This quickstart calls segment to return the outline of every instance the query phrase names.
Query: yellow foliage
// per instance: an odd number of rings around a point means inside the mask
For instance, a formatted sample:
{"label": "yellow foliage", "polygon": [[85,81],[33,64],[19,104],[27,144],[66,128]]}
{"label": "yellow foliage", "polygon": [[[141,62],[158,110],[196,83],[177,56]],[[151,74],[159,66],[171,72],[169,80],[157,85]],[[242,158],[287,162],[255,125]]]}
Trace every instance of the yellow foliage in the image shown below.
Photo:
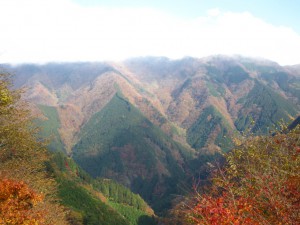
{"label": "yellow foliage", "polygon": [[[37,138],[38,129],[33,124],[30,112],[26,103],[22,101],[20,96],[21,90],[14,90],[11,88],[10,75],[0,73],[0,179],[2,183],[0,187],[0,202],[2,209],[0,208],[2,219],[2,224],[66,224],[65,216],[62,207],[55,201],[56,189],[56,184],[54,179],[46,172],[45,163],[49,158],[45,147],[47,143]],[[20,189],[13,195],[8,197],[6,196],[12,189],[8,190],[9,186],[2,185],[8,182],[14,188],[18,187]],[[25,206],[28,213],[32,210],[36,212],[36,217],[28,217],[22,213]],[[14,222],[13,218],[18,218],[23,215],[23,222]],[[38,193],[43,193],[43,195],[37,194]],[[45,197],[43,201],[42,195]],[[3,213],[6,213],[4,218]],[[11,208],[4,208],[9,206]],[[24,199],[22,198],[28,196]]]}
{"label": "yellow foliage", "polygon": [[36,224],[44,224],[43,210],[38,208],[38,203],[43,202],[44,196],[36,193],[31,189],[24,182],[20,182],[4,179],[0,181],[0,224],[14,225],[17,224],[31,225]]}

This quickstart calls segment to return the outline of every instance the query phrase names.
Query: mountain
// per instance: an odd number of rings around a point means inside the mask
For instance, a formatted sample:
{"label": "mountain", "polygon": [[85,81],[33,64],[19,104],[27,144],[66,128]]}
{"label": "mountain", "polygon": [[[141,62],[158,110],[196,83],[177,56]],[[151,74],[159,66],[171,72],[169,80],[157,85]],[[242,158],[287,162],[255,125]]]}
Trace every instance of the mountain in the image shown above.
{"label": "mountain", "polygon": [[155,225],[154,212],[140,196],[133,193],[127,188],[109,179],[94,179],[85,172],[70,158],[59,152],[52,154],[51,160],[47,163],[48,171],[52,173],[57,181],[58,185],[58,198],[63,206],[64,206],[68,209],[67,218],[69,224],[86,224],[95,225],[99,224],[124,225],[141,225],[139,224],[151,225]]}
{"label": "mountain", "polygon": [[141,194],[147,200],[156,205],[162,205],[160,199],[167,193],[176,193],[174,189],[178,180],[183,180],[185,176],[185,171],[183,167],[188,157],[186,149],[174,141],[152,123],[135,107],[123,97],[117,93],[105,107],[99,112],[92,116],[86,125],[81,130],[79,137],[79,142],[73,147],[73,158],[84,169],[93,176],[110,177],[130,187],[134,191]]}
{"label": "mountain", "polygon": [[[127,188],[111,180],[100,178],[96,180],[92,178],[77,165],[74,161],[59,150],[59,139],[54,139],[50,145],[56,152],[47,151],[47,142],[41,135],[34,123],[42,122],[38,119],[34,121],[29,109],[30,105],[21,99],[20,90],[15,90],[11,85],[11,76],[6,73],[0,73],[0,131],[1,135],[0,156],[0,218],[1,224],[79,224],[92,225],[101,224],[122,225],[155,224],[153,211],[139,195],[133,193]],[[39,106],[45,114],[44,130],[43,135],[50,133],[59,127],[59,121],[55,109],[48,106]],[[59,137],[58,133],[54,133],[54,137]]]}
{"label": "mountain", "polygon": [[143,197],[158,212],[169,207],[174,196],[182,192],[183,187],[191,183],[192,177],[206,176],[205,163],[212,160],[223,151],[228,151],[233,145],[233,138],[249,130],[257,134],[265,133],[277,125],[278,120],[289,121],[296,117],[300,108],[300,79],[298,66],[283,67],[274,62],[242,57],[213,56],[200,59],[188,57],[178,60],[172,60],[162,57],[146,57],[129,59],[123,62],[81,63],[53,63],[42,65],[21,65],[17,66],[3,65],[3,67],[15,75],[15,87],[26,87],[25,98],[32,103],[33,111],[39,118],[36,122],[43,127],[42,131],[44,135],[52,134],[52,141],[49,146],[50,149],[64,151],[92,176],[110,178],[126,186]]}

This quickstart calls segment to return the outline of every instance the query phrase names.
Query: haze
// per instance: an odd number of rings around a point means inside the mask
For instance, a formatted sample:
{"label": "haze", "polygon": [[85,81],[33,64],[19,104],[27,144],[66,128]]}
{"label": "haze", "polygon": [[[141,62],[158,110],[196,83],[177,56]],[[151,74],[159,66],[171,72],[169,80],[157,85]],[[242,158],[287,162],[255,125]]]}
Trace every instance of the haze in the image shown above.
{"label": "haze", "polygon": [[[170,7],[157,5],[155,1],[142,1],[144,4],[134,1],[127,5],[119,1],[87,1],[55,0],[1,0],[0,5],[0,24],[1,28],[0,43],[0,63],[43,63],[53,61],[59,62],[82,61],[121,60],[129,57],[148,56],[164,56],[175,59],[186,56],[201,57],[217,54],[225,54],[230,55],[237,54],[245,56],[265,58],[275,61],[283,65],[300,63],[300,36],[294,24],[286,19],[283,25],[276,21],[263,16],[255,11],[253,7],[248,9],[235,7],[232,0],[227,8],[222,4],[209,5],[204,1],[199,0],[197,5],[199,14],[195,8],[195,1],[189,6],[189,1],[185,1],[184,15],[179,11],[183,1],[174,2],[167,1]],[[281,18],[294,17],[293,10],[296,5],[290,5],[291,11],[282,10]],[[274,16],[278,11],[272,12],[272,6],[265,11]],[[289,4],[289,0],[284,3]]]}

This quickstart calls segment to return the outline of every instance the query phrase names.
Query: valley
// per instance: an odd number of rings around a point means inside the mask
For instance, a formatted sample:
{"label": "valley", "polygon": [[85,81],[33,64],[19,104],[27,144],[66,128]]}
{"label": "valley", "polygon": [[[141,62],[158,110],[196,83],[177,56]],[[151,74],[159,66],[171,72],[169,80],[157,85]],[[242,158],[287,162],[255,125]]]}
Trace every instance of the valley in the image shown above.
{"label": "valley", "polygon": [[36,123],[42,127],[42,136],[52,136],[48,149],[65,153],[93,178],[99,177],[116,181],[142,197],[154,210],[156,214],[163,215],[167,209],[172,208],[172,202],[177,195],[183,195],[191,188],[193,178],[206,179],[208,163],[218,159],[222,153],[230,150],[234,144],[233,139],[248,131],[258,134],[266,134],[279,126],[278,122],[282,120],[286,122],[292,121],[300,113],[300,73],[299,66],[283,67],[274,62],[242,57],[212,56],[200,59],[188,57],[178,60],[172,60],[162,57],[148,57],[134,58],[121,62],[51,63],[42,65],[26,64],[14,66],[3,65],[1,66],[14,75],[14,87],[26,89],[23,98],[31,104],[34,114],[38,116]]}

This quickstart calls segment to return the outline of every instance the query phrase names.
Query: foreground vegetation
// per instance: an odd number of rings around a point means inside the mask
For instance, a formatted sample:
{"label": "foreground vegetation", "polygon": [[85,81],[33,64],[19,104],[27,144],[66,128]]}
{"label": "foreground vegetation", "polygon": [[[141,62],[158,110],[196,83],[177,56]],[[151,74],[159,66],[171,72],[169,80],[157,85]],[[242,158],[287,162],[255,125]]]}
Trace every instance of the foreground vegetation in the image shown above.
{"label": "foreground vegetation", "polygon": [[[44,141],[36,124],[37,120],[32,118],[26,103],[21,100],[21,91],[12,89],[10,75],[0,73],[0,224],[10,225],[67,224],[78,225],[76,224],[95,225],[101,224],[122,225],[155,224],[153,211],[139,195],[134,194],[128,189],[112,181],[100,179],[95,180],[78,167],[74,161],[66,156],[61,152],[51,153],[47,152],[48,143]],[[51,120],[45,122],[48,126],[48,136],[57,130],[58,125],[51,123],[58,118],[51,108],[44,107],[43,110],[52,114]]]}
{"label": "foreground vegetation", "polygon": [[45,164],[49,156],[46,150],[44,142],[37,139],[38,130],[32,125],[30,114],[25,103],[20,100],[21,91],[11,90],[10,76],[6,74],[0,74],[0,224],[66,224],[64,209],[55,199],[57,184],[51,175],[47,172]]}
{"label": "foreground vegetation", "polygon": [[283,132],[274,134],[273,136],[255,137],[248,138],[231,152],[226,155],[226,164],[222,169],[215,167],[214,176],[212,180],[213,183],[208,192],[198,191],[196,195],[189,201],[185,217],[185,223],[214,225],[245,224],[253,225],[276,224],[300,224],[300,218],[300,125],[293,130],[288,132],[287,128],[282,128]]}

